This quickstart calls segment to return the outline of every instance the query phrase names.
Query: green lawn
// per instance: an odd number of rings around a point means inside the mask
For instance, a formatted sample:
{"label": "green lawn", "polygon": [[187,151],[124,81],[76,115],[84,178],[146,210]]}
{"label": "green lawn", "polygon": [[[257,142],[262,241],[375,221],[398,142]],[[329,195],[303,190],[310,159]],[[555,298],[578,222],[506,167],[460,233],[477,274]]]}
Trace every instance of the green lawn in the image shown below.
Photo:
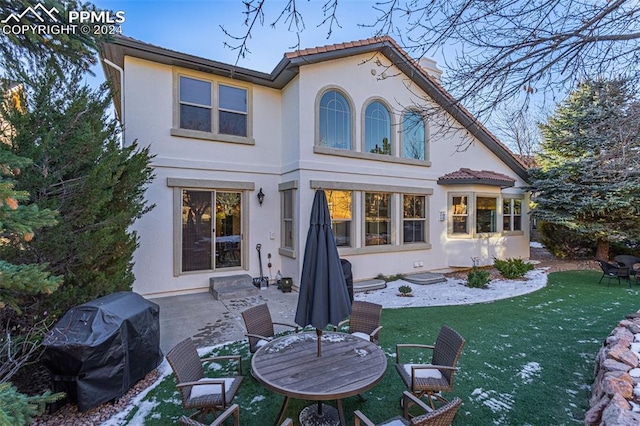
{"label": "green lawn", "polygon": [[[447,396],[460,396],[464,403],[453,425],[552,425],[581,424],[588,405],[595,356],[605,338],[625,315],[640,309],[640,286],[597,284],[601,273],[589,271],[551,273],[547,287],[529,295],[483,304],[460,306],[393,309],[383,311],[383,328],[380,344],[388,355],[388,369],[383,381],[365,395],[366,403],[351,397],[343,402],[348,421],[351,425],[353,410],[360,409],[376,423],[400,413],[399,398],[404,389],[393,365],[396,343],[434,343],[439,327],[445,323],[457,330],[467,341],[459,362],[460,370],[456,377],[454,391]],[[247,376],[235,401],[241,406],[241,422],[243,426],[272,424],[283,398],[266,390],[250,376],[247,344],[243,341],[217,348],[216,353],[240,353],[245,356],[243,366]],[[168,376],[160,385],[150,392],[130,415],[126,424],[136,425],[171,424],[183,413],[172,377]],[[297,421],[297,413],[311,402],[291,400],[286,414]]]}

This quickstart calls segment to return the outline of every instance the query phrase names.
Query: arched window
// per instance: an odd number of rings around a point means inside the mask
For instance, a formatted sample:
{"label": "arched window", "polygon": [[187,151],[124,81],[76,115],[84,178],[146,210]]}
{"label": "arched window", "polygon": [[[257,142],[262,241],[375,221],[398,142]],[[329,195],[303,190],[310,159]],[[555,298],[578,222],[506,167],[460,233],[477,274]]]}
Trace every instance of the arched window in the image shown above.
{"label": "arched window", "polygon": [[320,100],[319,111],[319,135],[320,139],[319,144],[326,147],[342,149],[351,149],[351,114],[349,105],[345,97],[334,89],[325,93]]}
{"label": "arched window", "polygon": [[426,159],[426,134],[424,121],[420,113],[416,111],[407,111],[404,115],[402,133],[402,156],[405,158],[424,160]]}
{"label": "arched window", "polygon": [[365,141],[364,152],[391,155],[391,142],[390,137],[391,133],[390,124],[390,114],[386,107],[379,101],[374,101],[368,105],[365,111]]}

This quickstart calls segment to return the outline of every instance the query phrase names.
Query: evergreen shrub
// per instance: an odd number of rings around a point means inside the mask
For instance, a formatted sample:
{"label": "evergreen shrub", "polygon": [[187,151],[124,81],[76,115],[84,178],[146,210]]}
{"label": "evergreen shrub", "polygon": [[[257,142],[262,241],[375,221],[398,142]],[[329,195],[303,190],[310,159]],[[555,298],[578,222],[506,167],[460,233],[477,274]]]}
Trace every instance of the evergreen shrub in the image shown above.
{"label": "evergreen shrub", "polygon": [[533,269],[533,265],[525,262],[519,258],[509,258],[502,260],[494,258],[494,266],[500,273],[504,278],[511,279],[520,278]]}

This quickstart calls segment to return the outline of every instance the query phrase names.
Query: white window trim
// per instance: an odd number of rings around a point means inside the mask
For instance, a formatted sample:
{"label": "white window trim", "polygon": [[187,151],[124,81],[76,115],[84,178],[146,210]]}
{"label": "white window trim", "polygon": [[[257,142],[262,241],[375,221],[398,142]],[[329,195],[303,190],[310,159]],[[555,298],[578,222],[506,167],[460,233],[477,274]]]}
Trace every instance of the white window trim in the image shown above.
{"label": "white window trim", "polygon": [[[502,229],[503,235],[511,236],[524,235],[524,222],[525,214],[524,209],[525,205],[524,196],[508,195],[503,195],[502,199],[503,201],[510,200],[511,202],[511,209],[512,213],[510,214],[512,221],[511,220],[512,225],[514,216],[513,211],[514,204],[513,203],[514,200],[521,200],[520,215],[521,230],[510,230]],[[504,227],[504,220],[501,220],[501,226]],[[503,207],[503,202],[500,202],[501,210]],[[504,213],[505,212],[501,211],[502,218],[504,217]]]}
{"label": "white window trim", "polygon": [[423,232],[424,232],[423,239],[424,237],[425,242],[431,241],[429,239],[429,224],[430,220],[429,215],[429,197],[423,194],[417,194],[403,193],[399,194],[400,200],[400,218],[401,230],[399,233],[400,243],[403,245],[410,245],[425,244],[422,242],[404,242],[404,221],[415,221],[418,219],[410,218],[408,219],[404,218],[403,204],[404,200],[404,196],[424,196],[425,200],[425,216],[423,220],[424,224]]}
{"label": "white window trim", "polygon": [[[278,249],[278,253],[283,256],[295,259],[297,255],[298,227],[298,180],[290,181],[279,184],[278,189],[280,193],[280,224],[281,228],[280,237],[281,238],[280,245]],[[282,244],[284,240],[284,234],[285,230],[284,225],[284,197],[282,193],[289,190],[293,191],[292,192],[292,241],[293,247],[283,247]]]}
{"label": "white window trim", "polygon": [[[413,187],[393,185],[312,180],[309,187],[314,190],[320,188],[337,190],[352,191],[353,202],[352,207],[352,241],[355,247],[337,247],[341,256],[380,253],[402,252],[431,249],[429,226],[429,196],[433,194],[433,189],[425,187]],[[364,213],[365,192],[382,192],[391,194],[390,206],[391,214],[392,243],[385,245],[366,246],[364,239],[365,220]],[[426,243],[420,243],[402,244],[397,234],[401,219],[401,201],[397,201],[404,195],[426,195],[427,220]]]}
{"label": "white window trim", "polygon": [[173,189],[173,276],[178,277],[183,275],[210,274],[216,269],[193,271],[182,271],[182,191],[191,189],[209,191],[237,191],[241,193],[243,210],[242,211],[242,253],[241,266],[232,268],[224,268],[224,271],[241,270],[248,270],[248,245],[249,237],[248,233],[249,227],[249,199],[248,194],[255,190],[255,184],[251,182],[241,182],[210,180],[175,178],[168,177],[167,180],[167,186]]}
{"label": "white window trim", "polygon": [[[171,136],[203,140],[251,145],[255,145],[255,140],[253,137],[253,93],[251,85],[238,84],[236,81],[230,82],[224,79],[212,79],[210,75],[193,72],[187,72],[183,70],[173,69],[173,122],[170,131]],[[211,122],[212,132],[207,132],[180,128],[180,78],[181,76],[210,83],[212,88]],[[230,87],[239,88],[247,91],[247,136],[241,136],[222,134],[218,133],[219,125],[219,86],[221,84]]]}

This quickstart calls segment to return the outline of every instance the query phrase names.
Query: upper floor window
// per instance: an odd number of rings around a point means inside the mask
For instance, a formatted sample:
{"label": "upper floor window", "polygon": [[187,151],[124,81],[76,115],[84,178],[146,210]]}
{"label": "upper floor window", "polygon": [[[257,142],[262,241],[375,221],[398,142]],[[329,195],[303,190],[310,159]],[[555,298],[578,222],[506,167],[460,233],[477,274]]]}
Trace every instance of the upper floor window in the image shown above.
{"label": "upper floor window", "polygon": [[251,137],[252,132],[251,117],[251,91],[248,87],[233,86],[212,80],[200,79],[175,73],[177,88],[177,104],[174,110],[174,121],[171,135],[227,142],[243,143],[250,144],[254,142]]}
{"label": "upper floor window", "polygon": [[208,132],[212,132],[212,117],[211,113],[212,107],[212,83],[191,78],[180,76],[179,82],[180,124],[180,128]]}
{"label": "upper floor window", "polygon": [[406,158],[422,160],[426,160],[426,132],[424,120],[419,112],[415,111],[407,111],[404,115],[402,125],[402,156]]}
{"label": "upper floor window", "polygon": [[365,152],[389,155],[391,155],[391,145],[390,141],[391,131],[391,124],[389,111],[380,101],[374,101],[368,105],[365,111],[365,130],[364,132],[365,144],[364,148]]}
{"label": "upper floor window", "polygon": [[334,90],[330,90],[323,95],[320,101],[319,110],[319,129],[320,145],[331,148],[346,149],[351,149],[351,113],[349,105],[345,97],[339,92]]}
{"label": "upper floor window", "polygon": [[247,136],[247,90],[240,88],[219,84],[219,133],[240,136]]}

